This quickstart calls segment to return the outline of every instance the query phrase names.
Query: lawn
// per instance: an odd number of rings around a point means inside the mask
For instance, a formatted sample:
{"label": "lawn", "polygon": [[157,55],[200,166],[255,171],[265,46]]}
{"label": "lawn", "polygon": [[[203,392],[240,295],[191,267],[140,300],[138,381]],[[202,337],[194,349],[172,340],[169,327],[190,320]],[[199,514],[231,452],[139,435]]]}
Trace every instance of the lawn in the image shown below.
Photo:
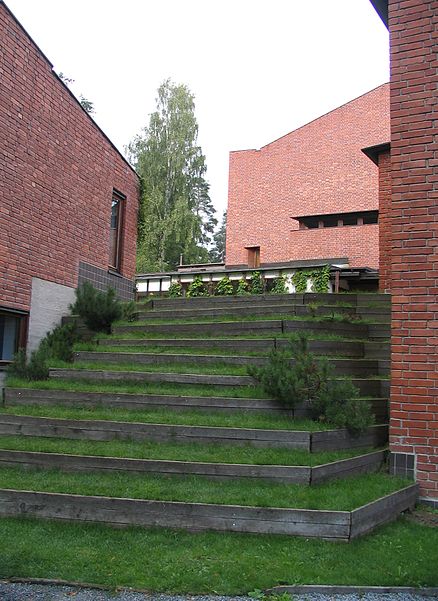
{"label": "lawn", "polygon": [[0,522],[0,577],[55,578],[93,583],[111,587],[126,586],[158,592],[199,594],[204,593],[237,595],[256,589],[264,589],[281,583],[300,584],[377,585],[388,586],[438,586],[438,530],[402,518],[348,544],[276,535],[255,535],[239,533],[190,533],[178,530],[129,528],[118,529],[96,524],[61,523],[22,518],[2,518]]}

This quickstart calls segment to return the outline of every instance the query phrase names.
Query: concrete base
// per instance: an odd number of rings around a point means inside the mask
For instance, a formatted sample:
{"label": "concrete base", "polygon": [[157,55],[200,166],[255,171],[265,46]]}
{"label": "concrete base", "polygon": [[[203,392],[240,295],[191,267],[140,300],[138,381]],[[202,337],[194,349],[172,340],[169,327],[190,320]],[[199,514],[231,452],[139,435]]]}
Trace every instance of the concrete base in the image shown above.
{"label": "concrete base", "polygon": [[69,306],[75,299],[74,288],[69,287],[33,277],[32,284],[31,302],[29,323],[27,347],[29,353],[36,349],[44,336],[57,325],[60,324],[62,316],[69,312]]}

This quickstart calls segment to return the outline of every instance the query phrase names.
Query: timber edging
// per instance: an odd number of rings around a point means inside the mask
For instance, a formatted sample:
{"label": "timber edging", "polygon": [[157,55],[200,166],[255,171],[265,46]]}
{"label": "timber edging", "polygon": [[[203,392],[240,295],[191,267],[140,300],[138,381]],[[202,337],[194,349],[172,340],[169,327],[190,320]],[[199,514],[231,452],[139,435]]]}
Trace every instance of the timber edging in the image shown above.
{"label": "timber edging", "polygon": [[87,471],[149,473],[164,475],[193,475],[224,479],[231,478],[255,478],[277,482],[309,485],[335,478],[344,478],[361,473],[375,471],[379,469],[385,459],[386,451],[377,451],[356,457],[337,461],[316,467],[304,466],[240,464],[222,463],[177,461],[157,459],[145,459],[82,455],[0,449],[0,466],[53,469],[59,469],[63,471]]}
{"label": "timber edging", "polygon": [[4,413],[0,415],[0,435],[36,436],[107,441],[116,439],[125,440],[146,440],[184,442],[217,443],[240,445],[249,445],[271,448],[299,448],[312,452],[326,450],[335,450],[384,446],[387,440],[388,429],[387,425],[370,426],[364,434],[354,437],[345,429],[314,432],[277,429],[260,429],[202,426],[191,426],[167,424],[156,424],[133,422],[123,422],[104,420],[89,420],[37,417]]}
{"label": "timber edging", "polygon": [[[71,391],[47,389],[17,388],[6,388],[4,392],[4,406],[27,405],[48,406],[52,405],[76,407],[108,407],[140,410],[158,408],[176,411],[192,410],[203,411],[219,411],[224,413],[243,412],[254,412],[275,413],[293,418],[309,417],[309,405],[304,403],[295,407],[294,413],[284,405],[273,399],[238,397],[195,396],[127,393],[113,393],[93,391]],[[376,398],[372,400],[366,400],[370,405],[378,423],[387,422],[388,411],[387,407],[388,401],[384,398]]]}
{"label": "timber edging", "polygon": [[[0,516],[32,516],[41,518],[85,522],[97,522],[119,526],[162,527],[184,529],[195,531],[209,530],[243,532],[265,534],[279,534],[347,541],[370,530],[376,526],[396,518],[400,513],[413,507],[418,495],[418,485],[413,484],[353,511],[344,511],[268,508],[248,506],[209,504],[108,497],[5,489],[0,489]],[[373,507],[378,508],[384,502],[388,510],[380,514],[378,521],[370,518],[364,519],[360,530],[354,528],[354,513],[364,511],[370,513]]]}

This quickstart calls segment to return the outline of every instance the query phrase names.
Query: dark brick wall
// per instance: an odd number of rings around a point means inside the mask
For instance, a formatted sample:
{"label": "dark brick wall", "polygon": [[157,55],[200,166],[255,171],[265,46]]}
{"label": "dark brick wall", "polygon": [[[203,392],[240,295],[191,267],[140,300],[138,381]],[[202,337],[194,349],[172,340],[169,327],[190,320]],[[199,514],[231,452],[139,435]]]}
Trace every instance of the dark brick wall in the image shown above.
{"label": "dark brick wall", "polygon": [[80,261],[108,271],[111,200],[113,187],[127,196],[122,246],[121,276],[132,279],[135,271],[136,225],[138,203],[137,176],[52,70],[51,65],[0,0],[0,305],[29,311],[32,276],[73,287],[77,286]]}
{"label": "dark brick wall", "polygon": [[109,286],[115,289],[120,300],[127,301],[134,300],[134,281],[109,271],[81,262],[79,265],[79,276],[78,283],[80,284],[88,280],[97,290],[106,291]]}
{"label": "dark brick wall", "polygon": [[392,235],[391,284],[392,300],[392,366],[390,448],[393,453],[415,455],[415,473],[422,497],[438,500],[438,301],[438,144],[437,133],[438,106],[437,99],[438,77],[437,45],[438,41],[438,0],[389,0],[389,20],[391,63],[391,131],[392,199],[391,213]]}
{"label": "dark brick wall", "polygon": [[258,150],[237,151],[230,153],[226,259],[227,265],[247,264],[247,246],[260,246],[261,263],[268,263],[305,259],[326,258],[330,256],[349,256],[352,266],[378,267],[378,226],[337,227],[320,230],[298,230],[298,222],[290,218],[297,216],[378,209],[378,168],[361,152],[361,148],[389,142],[389,85],[385,84],[271,143]]}

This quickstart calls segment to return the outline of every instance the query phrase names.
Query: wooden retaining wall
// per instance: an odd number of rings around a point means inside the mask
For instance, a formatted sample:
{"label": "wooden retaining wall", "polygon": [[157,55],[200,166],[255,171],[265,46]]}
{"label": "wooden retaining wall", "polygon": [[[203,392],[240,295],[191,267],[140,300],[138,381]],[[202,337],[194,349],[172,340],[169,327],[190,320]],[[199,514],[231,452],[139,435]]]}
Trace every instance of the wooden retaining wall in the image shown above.
{"label": "wooden retaining wall", "polygon": [[194,475],[217,479],[229,479],[244,478],[261,479],[276,482],[310,485],[336,478],[344,478],[367,472],[375,471],[379,469],[385,458],[385,451],[378,451],[316,467],[302,466],[262,465],[177,461],[76,455],[46,452],[35,452],[0,449],[0,466],[33,468],[58,469],[64,471],[81,472],[85,471],[150,473],[162,475]]}
{"label": "wooden retaining wall", "polygon": [[[78,351],[74,353],[74,361],[94,362],[137,365],[182,364],[210,365],[249,366],[263,366],[268,364],[268,357],[264,357],[221,355],[169,354],[133,352]],[[372,359],[355,359],[349,358],[341,359],[327,359],[334,373],[340,375],[346,375],[369,376],[379,374],[379,370],[384,368],[380,363]],[[290,365],[293,366],[294,360],[290,358]]]}
{"label": "wooden retaining wall", "polygon": [[[207,530],[290,535],[346,541],[372,529],[377,525],[396,518],[403,511],[409,509],[414,505],[418,494],[418,485],[412,485],[358,509],[354,512],[342,511],[266,508],[243,506],[161,501],[54,493],[0,489],[0,516],[29,516],[50,519],[85,522],[96,522],[119,526],[166,527],[198,531]],[[381,512],[382,503],[393,510]],[[354,525],[362,518],[362,530]]]}
{"label": "wooden retaining wall", "polygon": [[[4,394],[5,404],[9,406],[18,405],[48,405],[78,407],[109,407],[140,410],[161,409],[180,411],[188,410],[207,411],[211,410],[229,413],[236,412],[260,412],[275,413],[297,418],[308,417],[309,413],[307,404],[296,407],[294,414],[278,402],[270,399],[224,397],[167,395],[151,394],[116,393],[87,392],[18,388],[6,388]],[[378,423],[386,421],[388,416],[388,399],[374,399],[369,402]]]}
{"label": "wooden retaining wall", "polygon": [[272,448],[276,447],[302,449],[313,452],[327,450],[339,450],[351,448],[363,448],[382,446],[386,443],[388,430],[386,425],[371,426],[363,435],[352,437],[347,430],[333,430],[318,432],[240,428],[201,426],[191,426],[112,421],[108,420],[82,420],[40,417],[8,414],[0,414],[0,435],[19,435],[107,441],[116,439],[137,441],[146,440],[179,442],[218,443],[236,445],[247,445]]}
{"label": "wooden retaining wall", "polygon": [[[212,375],[204,374],[183,374],[177,373],[120,371],[62,368],[50,368],[49,373],[50,378],[75,380],[139,382],[163,382],[183,384],[195,384],[229,386],[248,386],[256,384],[255,380],[249,376]],[[389,380],[362,378],[353,377],[351,381],[359,390],[360,396],[375,397],[389,397]]]}
{"label": "wooden retaining wall", "polygon": [[[238,352],[263,352],[268,353],[274,349],[285,350],[289,349],[293,343],[287,339],[279,338],[253,339],[192,339],[177,338],[151,339],[116,339],[102,339],[97,342],[99,347],[111,346],[116,347],[139,347],[139,350],[158,347],[181,349],[187,348],[208,349],[225,349]],[[308,345],[309,350],[319,355],[342,355],[348,357],[363,358],[365,343],[352,341],[339,341],[309,340]],[[374,349],[370,348],[367,358],[374,359],[379,358],[373,355]],[[387,358],[385,354],[380,358]],[[379,343],[375,343],[378,347],[380,349]]]}

